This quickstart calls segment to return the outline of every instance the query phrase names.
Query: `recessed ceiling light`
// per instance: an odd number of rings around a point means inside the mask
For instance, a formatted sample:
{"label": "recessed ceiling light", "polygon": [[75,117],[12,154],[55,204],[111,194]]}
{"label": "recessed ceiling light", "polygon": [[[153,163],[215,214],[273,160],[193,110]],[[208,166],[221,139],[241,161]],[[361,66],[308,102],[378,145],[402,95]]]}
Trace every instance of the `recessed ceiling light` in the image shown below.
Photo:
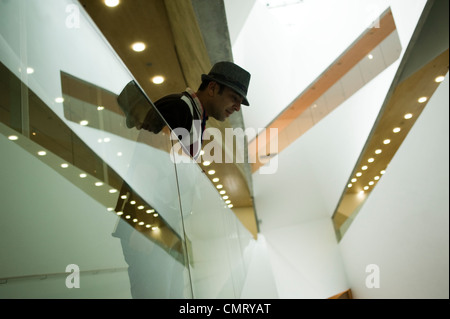
{"label": "recessed ceiling light", "polygon": [[366,186],[365,185],[364,190],[368,190],[369,188],[370,187]]}
{"label": "recessed ceiling light", "polygon": [[374,179],[375,180],[379,180],[381,178],[379,176],[375,176]]}
{"label": "recessed ceiling light", "polygon": [[423,103],[427,101],[429,99],[426,97],[422,97],[418,99],[418,101],[419,103]]}
{"label": "recessed ceiling light", "polygon": [[401,128],[397,127],[392,130],[394,131],[392,132],[397,133],[401,131]]}
{"label": "recessed ceiling light", "polygon": [[445,77],[443,76],[438,76],[435,80],[435,82],[440,83],[444,81]]}
{"label": "recessed ceiling light", "polygon": [[148,209],[150,210],[146,210],[147,215],[148,214],[153,213],[156,211],[153,209]]}
{"label": "recessed ceiling light", "polygon": [[385,174],[385,170],[383,170],[381,171],[380,172],[381,175]]}
{"label": "recessed ceiling light", "polygon": [[131,206],[132,205],[135,205],[136,203],[136,201],[132,200],[134,201],[130,201]]}
{"label": "recessed ceiling light", "polygon": [[355,178],[354,178],[350,181],[354,183],[358,180]]}
{"label": "recessed ceiling light", "polygon": [[389,139],[387,139],[383,141],[383,144],[387,145],[388,144],[392,141]]}
{"label": "recessed ceiling light", "polygon": [[123,212],[121,211],[117,212],[116,214],[120,216],[123,215]]}
{"label": "recessed ceiling light", "polygon": [[220,179],[219,178],[215,178],[211,181],[215,182],[219,182]]}
{"label": "recessed ceiling light", "polygon": [[348,188],[351,188],[353,186],[350,182],[350,184],[348,184]]}
{"label": "recessed ceiling light", "polygon": [[102,111],[100,110],[104,110],[104,106],[99,106],[98,105],[97,110]]}
{"label": "recessed ceiling light", "polygon": [[212,163],[209,161],[204,161],[203,164],[204,166],[208,166]]}
{"label": "recessed ceiling light", "polygon": [[9,137],[8,135],[8,139],[12,141],[18,140],[18,136],[14,135],[10,135]]}
{"label": "recessed ceiling light", "polygon": [[28,67],[27,70],[27,74],[33,74],[34,73],[34,69],[30,67]]}
{"label": "recessed ceiling light", "polygon": [[214,170],[209,170],[208,173],[209,175],[213,175],[217,172]]}
{"label": "recessed ceiling light", "polygon": [[113,194],[117,192],[119,190],[115,189],[111,189],[110,188],[109,193]]}
{"label": "recessed ceiling light", "polygon": [[379,154],[383,152],[382,151],[381,149],[377,149],[375,152],[375,154]]}
{"label": "recessed ceiling light", "polygon": [[141,52],[145,50],[146,49],[146,45],[142,42],[136,42],[134,43],[133,43],[131,47],[132,47],[132,49],[136,52]]}
{"label": "recessed ceiling light", "polygon": [[231,204],[231,200],[226,200],[225,203],[227,204]]}
{"label": "recessed ceiling light", "polygon": [[368,161],[370,163],[374,162],[374,158],[369,158]]}
{"label": "recessed ceiling light", "polygon": [[154,217],[158,217],[158,214],[156,213],[153,214]]}
{"label": "recessed ceiling light", "polygon": [[223,196],[222,198],[225,200],[229,199],[229,196],[227,195]]}
{"label": "recessed ceiling light", "polygon": [[81,178],[86,178],[87,176],[87,174],[83,173],[82,173],[78,176]]}
{"label": "recessed ceiling light", "polygon": [[373,55],[371,54],[369,54],[368,57],[369,59],[373,59]]}
{"label": "recessed ceiling light", "polygon": [[40,156],[45,156],[47,153],[44,151],[39,151],[37,154]]}
{"label": "recessed ceiling light", "polygon": [[222,190],[218,193],[222,195],[226,194],[226,191],[224,190]]}
{"label": "recessed ceiling light", "polygon": [[62,166],[60,167],[64,168],[68,168],[70,166],[66,163],[64,163],[60,165]]}
{"label": "recessed ceiling light", "polygon": [[105,0],[104,2],[106,6],[111,7],[116,7],[119,3],[121,1],[117,0]]}
{"label": "recessed ceiling light", "polygon": [[58,98],[55,98],[55,102],[58,103],[63,103],[64,102],[64,98],[60,97],[56,97]]}
{"label": "recessed ceiling light", "polygon": [[413,115],[412,113],[408,113],[404,115],[404,118],[406,119],[410,119],[414,116]]}
{"label": "recessed ceiling light", "polygon": [[86,126],[90,123],[86,120],[83,120],[78,123],[83,126]]}
{"label": "recessed ceiling light", "polygon": [[152,78],[152,82],[155,84],[162,84],[165,80],[166,79],[162,76],[156,76]]}
{"label": "recessed ceiling light", "polygon": [[363,173],[359,172],[357,173],[356,174],[357,178],[358,177],[362,176],[362,174]]}
{"label": "recessed ceiling light", "polygon": [[374,185],[374,183],[375,182],[371,181],[369,183],[370,186]]}
{"label": "recessed ceiling light", "polygon": [[367,170],[368,168],[368,166],[362,166],[362,170]]}
{"label": "recessed ceiling light", "polygon": [[224,186],[220,184],[215,187],[218,189],[222,189],[223,187]]}
{"label": "recessed ceiling light", "polygon": [[96,182],[95,185],[96,186],[98,187],[103,185],[103,183],[101,182]]}

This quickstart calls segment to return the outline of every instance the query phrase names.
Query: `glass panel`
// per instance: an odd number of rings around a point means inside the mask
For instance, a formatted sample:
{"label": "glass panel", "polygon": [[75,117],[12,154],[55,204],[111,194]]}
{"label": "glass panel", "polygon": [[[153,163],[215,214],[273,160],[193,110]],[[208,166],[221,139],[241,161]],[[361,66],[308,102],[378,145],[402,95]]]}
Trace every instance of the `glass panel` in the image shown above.
{"label": "glass panel", "polygon": [[[117,99],[128,83],[134,87],[134,98],[148,110],[154,110],[139,88],[133,84],[131,76],[81,10],[77,2],[68,0],[30,1],[21,0],[0,2],[0,147],[2,219],[0,253],[3,257],[0,269],[0,298],[192,298],[186,258],[175,169],[170,156],[171,141],[167,129],[154,133],[129,126],[122,108],[131,106],[130,95],[124,100]],[[153,112],[158,124],[165,123]]]}
{"label": "glass panel", "polygon": [[2,152],[0,159],[0,199],[2,203],[0,230],[0,298],[240,298],[254,242],[252,235],[245,229],[194,160],[175,151],[180,149],[178,142],[174,145],[166,123],[75,0],[16,0],[0,2],[0,148]]}
{"label": "glass panel", "polygon": [[[244,228],[233,212],[229,209],[217,190],[198,165],[190,158],[174,151],[174,156],[178,178],[187,245],[194,298],[239,298],[243,287],[248,266],[247,261],[251,252],[251,245],[254,241],[252,236],[248,230]],[[175,145],[174,150],[180,149]]]}

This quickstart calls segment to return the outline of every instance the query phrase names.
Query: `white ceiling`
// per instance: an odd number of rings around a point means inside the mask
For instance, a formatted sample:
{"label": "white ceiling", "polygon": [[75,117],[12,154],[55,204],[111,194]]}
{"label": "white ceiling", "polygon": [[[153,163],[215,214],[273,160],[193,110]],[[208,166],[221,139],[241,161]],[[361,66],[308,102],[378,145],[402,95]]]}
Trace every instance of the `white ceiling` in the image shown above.
{"label": "white ceiling", "polygon": [[[425,4],[425,0],[373,0],[362,1],[354,0],[306,0],[290,5],[273,8],[267,5],[266,0],[248,0],[244,1],[224,0],[233,48],[234,61],[248,70],[252,75],[248,96],[251,106],[243,108],[245,127],[257,130],[265,127],[279,114],[335,61],[387,8],[405,8],[408,4],[413,7]],[[378,48],[373,53],[374,59],[364,60],[327,93],[326,100],[338,100],[340,95],[348,95],[372,77],[373,72],[392,62],[393,57],[399,58],[398,35],[390,37]],[[248,136],[250,140],[255,136]],[[403,14],[407,16],[407,10]]]}

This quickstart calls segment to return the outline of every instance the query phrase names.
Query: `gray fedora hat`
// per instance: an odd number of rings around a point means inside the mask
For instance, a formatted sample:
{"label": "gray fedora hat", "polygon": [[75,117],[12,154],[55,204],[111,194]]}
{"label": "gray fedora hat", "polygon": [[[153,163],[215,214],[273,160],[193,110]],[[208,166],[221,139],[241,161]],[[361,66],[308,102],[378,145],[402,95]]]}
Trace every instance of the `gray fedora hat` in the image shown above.
{"label": "gray fedora hat", "polygon": [[228,87],[232,89],[236,92],[243,97],[243,104],[249,106],[249,103],[247,99],[247,93],[251,75],[246,70],[231,62],[222,61],[215,64],[207,75],[205,74],[202,75],[202,81],[206,80],[210,80],[215,81]]}

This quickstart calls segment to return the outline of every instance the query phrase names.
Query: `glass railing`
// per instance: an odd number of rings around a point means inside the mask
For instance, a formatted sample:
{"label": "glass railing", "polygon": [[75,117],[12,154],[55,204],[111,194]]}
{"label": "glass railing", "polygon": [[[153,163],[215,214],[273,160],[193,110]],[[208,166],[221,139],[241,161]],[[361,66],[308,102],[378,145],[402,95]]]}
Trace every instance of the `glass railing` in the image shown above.
{"label": "glass railing", "polygon": [[120,96],[127,85],[133,84],[139,98],[155,115],[156,122],[165,124],[150,101],[76,1],[68,0],[17,0],[0,2],[0,190],[2,206],[0,210],[0,298],[240,298],[254,242],[253,238],[228,207],[194,159],[178,151],[180,141],[173,139],[167,126],[157,133],[128,127]]}

